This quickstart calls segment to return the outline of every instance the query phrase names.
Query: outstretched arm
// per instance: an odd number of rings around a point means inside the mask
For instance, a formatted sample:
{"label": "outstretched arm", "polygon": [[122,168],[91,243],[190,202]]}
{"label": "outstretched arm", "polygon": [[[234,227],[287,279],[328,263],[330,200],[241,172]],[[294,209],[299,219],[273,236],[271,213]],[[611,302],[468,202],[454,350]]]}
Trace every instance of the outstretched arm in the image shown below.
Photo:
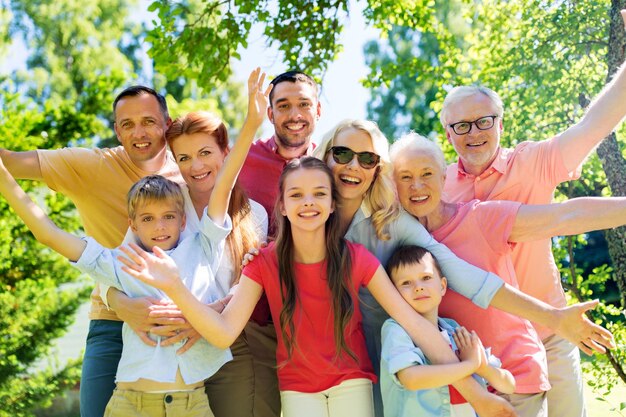
{"label": "outstretched arm", "polygon": [[248,81],[248,92],[249,96],[247,116],[239,136],[218,174],[207,209],[208,216],[217,224],[222,225],[227,212],[230,194],[244,162],[256,132],[262,123],[267,109],[269,93],[273,85],[268,86],[266,90],[262,91],[265,75],[258,67],[250,75]]}
{"label": "outstretched arm", "polygon": [[127,256],[117,258],[126,265],[122,269],[130,275],[147,284],[163,290],[181,310],[187,320],[204,338],[217,347],[226,348],[230,346],[242,331],[262,293],[262,286],[245,276],[241,277],[237,290],[221,315],[210,307],[202,303],[185,287],[178,274],[178,269],[172,259],[156,246],[153,254],[145,251],[135,244],[131,243],[130,247],[120,247]]}
{"label": "outstretched arm", "polygon": [[543,239],[563,235],[572,235],[620,226],[626,223],[626,197],[583,197],[572,199],[564,202],[544,205],[522,205],[519,209],[509,238],[509,242],[519,242]]}
{"label": "outstretched arm", "polygon": [[598,300],[577,304],[559,309],[551,306],[528,295],[509,285],[505,284],[496,294],[492,300],[491,306],[542,325],[552,329],[558,334],[575,344],[585,353],[591,355],[594,350],[601,353],[605,352],[605,347],[614,348],[615,344],[612,334],[607,330],[593,323],[586,317],[585,312],[597,306]]}
{"label": "outstretched arm", "polygon": [[75,236],[62,230],[52,222],[43,210],[34,203],[18,184],[0,160],[0,192],[6,199],[9,204],[30,230],[38,241],[54,250],[72,261],[77,261],[82,254],[86,246],[86,242]]}

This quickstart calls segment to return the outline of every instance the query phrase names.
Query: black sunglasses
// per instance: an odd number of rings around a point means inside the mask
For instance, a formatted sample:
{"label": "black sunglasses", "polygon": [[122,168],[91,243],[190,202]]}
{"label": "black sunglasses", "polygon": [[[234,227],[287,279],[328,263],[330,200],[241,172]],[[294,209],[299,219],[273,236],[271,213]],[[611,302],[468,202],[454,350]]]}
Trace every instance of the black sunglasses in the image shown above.
{"label": "black sunglasses", "polygon": [[380,156],[372,152],[365,151],[363,152],[356,152],[347,147],[341,146],[335,146],[330,148],[333,158],[336,163],[344,165],[350,163],[356,154],[357,160],[360,166],[365,169],[371,169],[377,166],[380,160]]}

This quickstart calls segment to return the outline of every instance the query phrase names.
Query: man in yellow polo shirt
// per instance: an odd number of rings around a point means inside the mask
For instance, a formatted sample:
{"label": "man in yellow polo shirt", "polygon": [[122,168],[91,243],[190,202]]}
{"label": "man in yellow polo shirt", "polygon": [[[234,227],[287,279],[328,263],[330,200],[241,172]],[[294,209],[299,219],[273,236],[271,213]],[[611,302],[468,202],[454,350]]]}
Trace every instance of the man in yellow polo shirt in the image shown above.
{"label": "man in yellow polo shirt", "polygon": [[[115,131],[121,146],[105,149],[67,148],[52,150],[38,150],[22,152],[0,151],[4,164],[15,178],[43,181],[52,189],[69,197],[76,206],[86,232],[104,246],[112,248],[121,245],[128,226],[126,203],[126,195],[132,184],[144,176],[155,174],[179,178],[178,168],[166,151],[164,133],[171,122],[164,97],[149,87],[133,86],[122,91],[114,100]],[[96,288],[91,297],[90,325],[83,363],[80,393],[81,417],[102,417],[107,403],[115,386],[114,379],[122,348],[121,330],[122,323],[114,312],[104,305]],[[150,300],[136,299],[137,303],[151,304]]]}

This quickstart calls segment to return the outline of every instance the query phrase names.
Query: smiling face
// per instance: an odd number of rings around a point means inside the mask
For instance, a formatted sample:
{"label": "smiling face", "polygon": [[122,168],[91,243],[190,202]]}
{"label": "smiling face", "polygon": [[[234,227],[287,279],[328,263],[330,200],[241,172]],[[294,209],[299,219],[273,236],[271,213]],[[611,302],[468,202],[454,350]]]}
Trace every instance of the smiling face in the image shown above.
{"label": "smiling face", "polygon": [[161,200],[149,200],[137,205],[134,217],[129,219],[129,225],[145,249],[149,250],[155,246],[165,250],[171,249],[177,245],[181,232],[185,226],[185,216],[176,202],[170,199],[165,199]]}
{"label": "smiling face", "polygon": [[203,132],[189,134],[184,134],[171,141],[170,146],[181,174],[192,195],[210,195],[215,185],[215,180],[219,170],[222,166],[225,158],[227,154],[227,150],[222,150],[214,136]]}
{"label": "smiling face", "polygon": [[146,164],[158,159],[159,164],[163,162],[160,158],[165,158],[165,139],[164,135],[168,122],[164,117],[156,98],[149,94],[141,94],[136,96],[128,96],[120,99],[115,108],[115,120],[114,129],[118,139],[134,163],[143,168]]}
{"label": "smiling face", "polygon": [[473,121],[489,115],[498,115],[498,108],[487,96],[481,93],[477,93],[450,105],[447,110],[445,130],[447,138],[454,148],[462,162],[466,172],[475,175],[479,175],[487,169],[495,157],[500,143],[500,137],[503,127],[501,117],[496,118],[494,126],[486,130],[480,130],[473,124],[469,133],[462,135],[457,135],[449,125],[464,121]]}
{"label": "smiling face", "polygon": [[406,302],[416,311],[435,324],[438,316],[438,307],[447,290],[447,281],[445,277],[441,277],[435,265],[435,262],[430,253],[426,253],[419,263],[411,263],[399,266],[391,272],[391,279],[398,291]]}
{"label": "smiling face", "polygon": [[285,177],[282,189],[284,190],[281,197],[280,208],[281,215],[288,217],[292,230],[315,231],[324,230],[325,224],[334,209],[334,204],[332,198],[331,180],[325,172],[315,169],[300,168],[291,172]]}
{"label": "smiling face", "polygon": [[[330,152],[326,155],[326,163],[331,168],[340,198],[343,203],[358,200],[359,204],[362,201],[374,180],[377,168],[366,169],[359,165],[356,155],[348,164],[340,164],[335,162]],[[371,152],[375,153],[371,138],[367,132],[349,127],[343,130],[337,134],[333,141],[332,146],[342,146],[350,149],[355,152]]]}
{"label": "smiling face", "polygon": [[317,98],[315,87],[305,82],[291,82],[285,81],[275,85],[272,90],[272,101],[268,111],[268,118],[274,126],[277,145],[279,154],[286,158],[294,158],[303,155],[310,143],[317,121],[321,114],[321,106]]}
{"label": "smiling face", "polygon": [[394,159],[394,179],[396,184],[399,200],[405,210],[415,217],[419,219],[435,212],[440,206],[445,179],[445,172],[441,164],[429,150],[410,150],[406,149]]}

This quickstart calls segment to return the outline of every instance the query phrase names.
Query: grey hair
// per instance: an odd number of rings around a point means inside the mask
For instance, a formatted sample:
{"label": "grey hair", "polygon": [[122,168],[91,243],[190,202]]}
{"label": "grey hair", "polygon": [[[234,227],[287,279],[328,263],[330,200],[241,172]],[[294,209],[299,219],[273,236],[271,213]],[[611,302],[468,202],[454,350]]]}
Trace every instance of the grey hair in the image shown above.
{"label": "grey hair", "polygon": [[444,154],[440,146],[436,142],[414,132],[409,133],[404,135],[392,144],[390,150],[390,157],[392,164],[393,164],[399,155],[413,151],[418,152],[422,152],[431,154],[436,162],[440,165],[442,172],[446,173],[447,165]]}
{"label": "grey hair", "polygon": [[502,100],[498,94],[489,88],[482,86],[470,85],[472,86],[458,86],[453,88],[447,95],[443,103],[443,106],[440,115],[440,121],[445,128],[448,124],[447,117],[449,107],[466,98],[479,94],[485,95],[495,105],[497,114],[498,117],[502,118],[504,111],[504,106]]}

